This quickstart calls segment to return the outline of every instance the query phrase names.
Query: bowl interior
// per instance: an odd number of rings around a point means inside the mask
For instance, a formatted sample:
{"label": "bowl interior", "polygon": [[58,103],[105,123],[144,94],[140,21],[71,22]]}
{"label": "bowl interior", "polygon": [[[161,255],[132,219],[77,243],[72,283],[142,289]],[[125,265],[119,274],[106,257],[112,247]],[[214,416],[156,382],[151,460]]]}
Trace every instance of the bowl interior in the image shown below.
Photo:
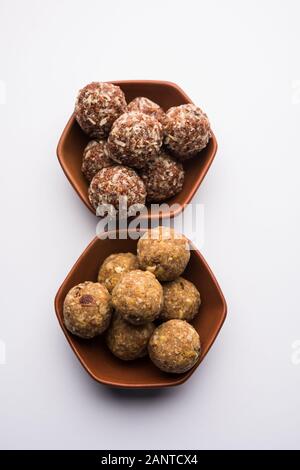
{"label": "bowl interior", "polygon": [[[81,129],[77,123],[73,115],[70,119],[61,137],[57,151],[58,158],[65,173],[70,182],[86,206],[95,214],[95,210],[91,205],[88,198],[88,183],[81,171],[81,166],[83,151],[90,139]],[[169,205],[177,204],[179,208],[173,211],[164,213],[164,217],[173,216],[180,212],[185,204],[189,203],[198,187],[205,176],[214,158],[217,148],[217,144],[214,134],[205,149],[200,152],[198,156],[184,162],[185,176],[185,181],[182,191],[177,195],[168,200]],[[138,96],[145,96],[161,105],[164,110],[177,105],[191,103],[191,101],[183,91],[176,85],[168,82],[150,81],[119,81],[114,83],[120,86],[125,93],[127,102]],[[151,217],[157,217],[158,213],[152,212]]]}
{"label": "bowl interior", "polygon": [[123,239],[109,239],[103,240],[95,238],[78,260],[63,283],[58,292],[55,301],[56,313],[60,324],[69,343],[80,361],[93,378],[100,382],[114,386],[125,387],[153,388],[176,385],[182,383],[189,377],[204,358],[215,339],[225,319],[226,313],[226,304],[221,291],[213,275],[205,261],[198,251],[191,250],[191,258],[183,277],[192,281],[198,288],[201,294],[202,302],[199,313],[193,323],[201,338],[202,351],[198,363],[188,372],[178,375],[166,374],[155,367],[148,358],[125,362],[120,360],[112,355],[106,346],[103,336],[90,340],[84,340],[70,334],[64,326],[62,319],[64,299],[67,293],[74,285],[87,280],[96,281],[99,267],[107,256],[116,252],[131,252],[136,253],[137,240],[131,238]]}

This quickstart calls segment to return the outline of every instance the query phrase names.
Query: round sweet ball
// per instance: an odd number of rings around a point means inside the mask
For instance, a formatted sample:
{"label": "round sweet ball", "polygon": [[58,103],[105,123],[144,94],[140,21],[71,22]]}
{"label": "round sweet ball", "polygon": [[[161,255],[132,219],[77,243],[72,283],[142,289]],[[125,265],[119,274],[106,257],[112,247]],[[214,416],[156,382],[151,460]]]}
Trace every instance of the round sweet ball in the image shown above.
{"label": "round sweet ball", "polygon": [[192,104],[187,104],[170,108],[166,113],[165,126],[165,143],[168,150],[180,160],[184,161],[194,156],[208,145],[211,134],[210,123],[205,113],[198,107]]}
{"label": "round sweet ball", "polygon": [[190,253],[188,240],[183,235],[179,234],[169,227],[159,226],[146,232],[139,240],[137,246],[137,253],[139,264],[141,269],[148,271],[154,274],[159,281],[172,281],[181,275],[185,269],[190,258]]}
{"label": "round sweet ball", "polygon": [[163,291],[162,287],[153,274],[139,270],[134,270],[124,274],[121,278],[120,281],[113,290],[112,295],[112,299],[113,305],[117,312],[127,321],[135,325],[141,325],[152,321],[159,316],[163,305]]}
{"label": "round sweet ball", "polygon": [[82,167],[82,172],[88,181],[90,182],[97,172],[104,168],[115,164],[109,157],[106,147],[106,140],[101,140],[97,141],[92,139],[87,145],[84,150],[83,154]]}
{"label": "round sweet ball", "polygon": [[112,322],[107,332],[106,340],[108,347],[113,354],[120,359],[125,360],[132,360],[143,357],[147,355],[147,348],[149,340],[155,328],[154,323],[147,323],[143,325],[133,325],[123,319],[122,316],[116,313],[113,318]]}
{"label": "round sweet ball", "polygon": [[199,291],[193,283],[179,276],[176,280],[169,282],[163,284],[164,301],[164,305],[159,318],[165,321],[175,319],[185,320],[189,323],[195,317],[199,310],[201,300]]}
{"label": "round sweet ball", "polygon": [[108,327],[111,319],[112,309],[111,297],[106,287],[98,283],[86,281],[75,286],[69,291],[65,299],[63,309],[63,317],[66,328],[72,333],[82,338],[92,338],[104,332]]}
{"label": "round sweet ball", "polygon": [[164,372],[173,373],[184,373],[193,367],[199,358],[201,349],[199,336],[195,329],[190,324],[183,320],[173,319],[162,324],[157,328],[155,330],[149,341],[148,350],[150,358],[156,366]]}
{"label": "round sweet ball", "polygon": [[112,291],[119,281],[122,275],[130,271],[138,269],[139,265],[138,264],[137,256],[132,253],[114,253],[107,257],[104,261],[100,267],[98,275],[98,282],[103,283],[111,294]]}
{"label": "round sweet ball", "polygon": [[127,106],[124,94],[120,87],[109,83],[94,82],[87,85],[79,91],[75,106],[75,116],[78,123],[84,132],[92,137],[101,138],[107,137],[113,123],[121,114],[125,112]]}
{"label": "round sweet ball", "polygon": [[157,156],[160,150],[162,143],[162,125],[152,116],[147,115],[140,112],[130,112],[122,115],[115,121],[108,138],[108,149],[110,157],[119,164],[131,166],[137,168],[142,168],[151,159]]}
{"label": "round sweet ball", "polygon": [[88,192],[89,199],[95,210],[99,205],[106,204],[112,205],[115,209],[119,208],[120,197],[127,201],[127,208],[135,204],[145,204],[146,196],[146,191],[144,183],[134,170],[127,167],[114,165],[109,167],[104,168],[97,173],[92,180]]}
{"label": "round sweet ball", "polygon": [[165,113],[161,107],[156,103],[149,99],[145,97],[138,97],[134,99],[128,104],[127,108],[129,112],[134,111],[142,112],[143,113],[152,116],[156,119],[157,119],[163,126],[165,117]]}
{"label": "round sweet ball", "polygon": [[145,184],[147,195],[147,200],[150,202],[161,202],[179,193],[182,189],[184,181],[184,171],[181,163],[177,162],[164,152],[161,152],[157,157],[149,162],[144,168],[140,170],[140,176]]}

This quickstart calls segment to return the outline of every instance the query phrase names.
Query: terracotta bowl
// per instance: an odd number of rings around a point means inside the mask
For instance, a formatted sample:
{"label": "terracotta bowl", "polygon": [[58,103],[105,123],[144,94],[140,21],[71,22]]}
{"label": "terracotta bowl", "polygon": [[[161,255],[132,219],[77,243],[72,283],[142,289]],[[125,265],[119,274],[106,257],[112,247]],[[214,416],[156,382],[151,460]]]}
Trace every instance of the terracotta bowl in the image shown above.
{"label": "terracotta bowl", "polygon": [[[198,288],[201,294],[202,302],[199,313],[193,323],[201,338],[202,350],[201,355],[196,365],[188,372],[176,375],[164,373],[155,367],[148,357],[132,361],[122,361],[117,358],[108,350],[103,335],[91,340],[84,340],[70,334],[66,329],[63,323],[63,302],[68,291],[77,284],[87,280],[96,281],[99,267],[107,256],[116,252],[131,252],[136,253],[137,240],[131,238],[123,239],[109,239],[103,240],[96,237],[85,250],[75,264],[59,289],[55,299],[55,308],[57,317],[61,327],[71,347],[84,368],[98,382],[115,387],[128,388],[158,388],[178,385],[184,383],[194,372],[206,355],[216,338],[222,326],[226,316],[226,302],[219,286],[213,274],[201,254],[195,248],[191,252],[191,258],[183,276],[192,281]],[[138,234],[134,232],[136,239]]]}
{"label": "terracotta bowl", "polygon": [[[63,170],[66,176],[77,193],[88,209],[95,214],[95,210],[90,203],[88,197],[88,183],[81,171],[81,166],[83,151],[90,139],[81,129],[77,123],[73,114],[66,126],[59,141],[57,152],[58,159]],[[167,201],[169,205],[177,204],[177,208],[171,211],[167,211],[162,214],[153,212],[149,213],[149,218],[166,217],[173,217],[179,214],[190,201],[204,178],[213,160],[217,150],[217,141],[213,134],[208,146],[195,157],[185,162],[184,167],[186,173],[184,186],[181,192]],[[145,96],[161,105],[164,110],[168,109],[172,106],[189,103],[192,103],[188,96],[174,83],[161,81],[149,81],[134,80],[130,81],[116,81],[110,82],[120,86],[125,93],[127,102],[138,96]]]}

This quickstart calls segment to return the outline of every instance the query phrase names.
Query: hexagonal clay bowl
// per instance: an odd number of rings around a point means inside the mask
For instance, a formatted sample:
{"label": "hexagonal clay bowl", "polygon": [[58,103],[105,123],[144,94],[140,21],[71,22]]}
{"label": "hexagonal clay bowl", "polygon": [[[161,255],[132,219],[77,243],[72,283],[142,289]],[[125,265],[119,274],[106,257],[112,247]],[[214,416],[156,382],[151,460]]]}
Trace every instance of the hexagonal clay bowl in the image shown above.
{"label": "hexagonal clay bowl", "polygon": [[63,302],[68,291],[77,284],[87,280],[96,281],[100,265],[109,254],[120,252],[131,252],[136,253],[137,240],[138,236],[137,232],[130,231],[130,236],[126,239],[104,239],[95,238],[86,249],[75,264],[59,289],[55,299],[55,309],[58,320],[68,342],[84,368],[98,382],[111,386],[123,388],[159,388],[173,386],[184,383],[193,373],[205,357],[216,338],[222,326],[226,316],[226,302],[219,286],[213,274],[201,254],[195,249],[191,250],[191,257],[183,276],[193,282],[200,291],[202,301],[199,312],[192,324],[200,335],[201,343],[201,355],[195,366],[187,372],[182,374],[167,374],[155,367],[148,357],[143,358],[132,361],[123,361],[114,356],[108,349],[105,343],[105,337],[102,335],[90,340],[81,339],[71,334],[65,327],[63,321]]}
{"label": "hexagonal clay bowl", "polygon": [[[91,212],[95,214],[95,210],[90,203],[88,196],[88,183],[81,171],[81,167],[83,151],[90,139],[81,129],[77,123],[73,114],[67,124],[59,141],[57,152],[58,159],[65,174],[71,184],[81,199]],[[193,158],[184,162],[183,164],[185,171],[185,180],[183,188],[180,193],[166,201],[169,206],[176,205],[173,210],[166,210],[162,213],[153,210],[148,212],[148,218],[167,217],[173,217],[179,214],[191,200],[205,176],[213,160],[217,150],[217,141],[213,134],[206,148]],[[134,80],[130,81],[115,81],[111,82],[121,87],[125,94],[127,102],[138,96],[145,96],[157,103],[166,111],[171,107],[192,102],[186,94],[175,83],[160,81],[151,81]]]}

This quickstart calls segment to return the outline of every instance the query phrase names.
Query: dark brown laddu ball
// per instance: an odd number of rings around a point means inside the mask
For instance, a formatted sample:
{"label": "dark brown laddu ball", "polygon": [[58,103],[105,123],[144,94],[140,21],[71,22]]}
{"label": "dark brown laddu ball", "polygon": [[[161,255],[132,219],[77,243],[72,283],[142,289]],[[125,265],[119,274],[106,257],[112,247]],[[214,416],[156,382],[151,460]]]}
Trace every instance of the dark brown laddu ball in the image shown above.
{"label": "dark brown laddu ball", "polygon": [[129,112],[122,115],[115,121],[110,132],[107,145],[110,157],[119,164],[131,166],[137,168],[141,168],[145,166],[147,162],[157,156],[161,148],[163,136],[162,127],[160,123],[152,116],[147,115],[140,112]]}
{"label": "dark brown laddu ball", "polygon": [[83,154],[82,167],[82,171],[87,180],[90,182],[97,172],[104,168],[115,164],[109,157],[107,149],[105,140],[91,140],[85,148]]}
{"label": "dark brown laddu ball", "polygon": [[160,202],[170,198],[179,193],[182,189],[184,181],[184,171],[181,163],[176,161],[163,151],[157,157],[149,162],[144,168],[140,170],[140,176],[145,184],[147,195],[147,200],[150,202]]}
{"label": "dark brown laddu ball", "polygon": [[145,204],[146,194],[145,185],[141,179],[133,169],[120,165],[110,166],[111,167],[104,168],[97,173],[92,180],[88,191],[89,199],[93,207],[97,209],[99,205],[106,204],[112,205],[115,209],[119,210],[119,200],[121,196],[127,198],[127,208],[135,204]]}
{"label": "dark brown laddu ball", "polygon": [[75,106],[75,116],[78,123],[84,132],[93,137],[101,139],[107,137],[114,122],[121,114],[125,112],[127,106],[124,94],[120,87],[110,83],[100,82],[92,82],[79,91]]}
{"label": "dark brown laddu ball", "polygon": [[127,108],[128,112],[135,111],[141,112],[145,114],[153,116],[156,119],[163,125],[164,125],[165,113],[161,107],[156,103],[146,97],[137,97],[131,101],[128,105]]}
{"label": "dark brown laddu ball", "polygon": [[209,121],[206,114],[198,107],[192,104],[187,104],[170,108],[166,113],[165,126],[165,144],[168,150],[177,158],[182,161],[191,158],[204,149],[207,145],[211,136],[211,130]]}

